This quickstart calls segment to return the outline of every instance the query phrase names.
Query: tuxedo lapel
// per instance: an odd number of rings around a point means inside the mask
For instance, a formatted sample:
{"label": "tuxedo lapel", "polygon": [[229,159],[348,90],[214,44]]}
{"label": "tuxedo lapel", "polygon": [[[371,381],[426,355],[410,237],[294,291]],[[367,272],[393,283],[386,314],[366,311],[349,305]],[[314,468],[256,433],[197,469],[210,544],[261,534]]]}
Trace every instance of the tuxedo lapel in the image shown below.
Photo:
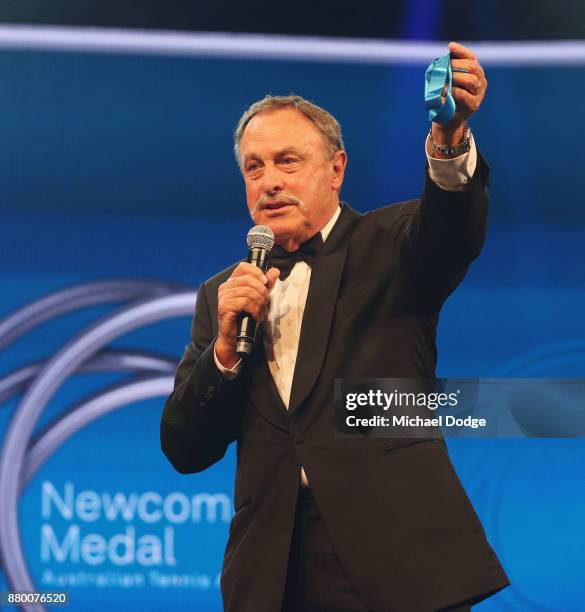
{"label": "tuxedo lapel", "polygon": [[248,384],[250,400],[271,424],[283,430],[288,431],[287,411],[271,374],[264,344],[264,326],[260,325],[257,331],[253,353],[250,357],[247,366]]}
{"label": "tuxedo lapel", "polygon": [[330,334],[336,301],[349,243],[349,236],[352,228],[361,215],[344,204],[339,220],[325,243],[320,254],[313,263],[307,300],[303,316],[301,331],[289,405],[289,416],[298,407],[307,396],[314,385],[321,370]]}

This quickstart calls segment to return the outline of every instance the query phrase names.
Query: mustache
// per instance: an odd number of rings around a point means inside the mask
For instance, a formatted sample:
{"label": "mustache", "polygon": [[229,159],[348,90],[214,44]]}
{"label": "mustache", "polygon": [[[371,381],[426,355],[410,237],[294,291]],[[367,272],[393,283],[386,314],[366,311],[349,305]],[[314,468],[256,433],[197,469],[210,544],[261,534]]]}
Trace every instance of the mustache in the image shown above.
{"label": "mustache", "polygon": [[267,206],[267,204],[290,204],[302,207],[304,206],[303,202],[297,197],[292,194],[286,192],[282,192],[277,195],[273,196],[267,194],[263,194],[257,202],[254,208],[254,213],[258,212]]}

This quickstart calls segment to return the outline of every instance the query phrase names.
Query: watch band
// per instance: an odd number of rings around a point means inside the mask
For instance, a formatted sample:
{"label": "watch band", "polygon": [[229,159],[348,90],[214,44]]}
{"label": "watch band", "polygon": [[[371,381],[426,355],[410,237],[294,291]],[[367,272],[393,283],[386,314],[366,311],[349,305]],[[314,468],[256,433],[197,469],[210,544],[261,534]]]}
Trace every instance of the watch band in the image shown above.
{"label": "watch band", "polygon": [[466,126],[462,141],[458,145],[446,146],[442,146],[435,143],[432,136],[432,127],[429,133],[430,144],[434,150],[443,155],[454,157],[469,152],[471,147],[470,143],[471,131],[469,126]]}

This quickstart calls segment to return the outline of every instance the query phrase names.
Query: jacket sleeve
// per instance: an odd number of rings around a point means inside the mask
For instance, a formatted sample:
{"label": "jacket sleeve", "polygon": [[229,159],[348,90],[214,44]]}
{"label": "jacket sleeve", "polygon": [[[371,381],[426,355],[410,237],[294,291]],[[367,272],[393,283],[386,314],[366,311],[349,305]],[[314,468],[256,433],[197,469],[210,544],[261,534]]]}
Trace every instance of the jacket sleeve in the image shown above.
{"label": "jacket sleeve", "polygon": [[478,164],[467,190],[454,192],[443,190],[430,179],[427,169],[423,194],[414,207],[407,208],[400,224],[399,246],[402,272],[405,283],[413,292],[415,297],[433,309],[437,309],[462,280],[471,262],[479,255],[485,240],[487,228],[488,194],[487,189],[489,168],[478,151]]}
{"label": "jacket sleeve", "polygon": [[223,457],[228,446],[238,435],[242,412],[246,404],[246,394],[242,375],[231,381],[224,378],[218,370],[214,360],[214,350],[215,338],[212,331],[212,324],[205,284],[198,290],[195,312],[191,330],[192,342],[187,345],[176,372],[174,388],[165,405],[161,421],[160,435],[162,450],[176,470],[182,473],[190,473],[202,471]]}

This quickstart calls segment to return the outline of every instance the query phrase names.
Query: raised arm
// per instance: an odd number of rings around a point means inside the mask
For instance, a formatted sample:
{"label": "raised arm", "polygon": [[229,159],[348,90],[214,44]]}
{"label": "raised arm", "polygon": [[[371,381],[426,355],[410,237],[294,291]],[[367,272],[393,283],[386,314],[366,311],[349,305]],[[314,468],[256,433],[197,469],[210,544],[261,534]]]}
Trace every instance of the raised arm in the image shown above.
{"label": "raised arm", "polygon": [[[428,165],[423,193],[419,202],[404,207],[400,238],[401,259],[406,282],[414,291],[417,299],[424,298],[423,302],[435,310],[461,281],[470,263],[479,255],[485,239],[487,224],[489,168],[477,150],[472,135],[468,146],[463,147],[463,152],[457,150],[469,135],[466,131],[467,120],[478,110],[484,98],[487,85],[483,69],[471,50],[453,42],[450,47],[453,76],[453,96],[457,105],[455,116],[447,125],[432,124],[431,135],[427,140]],[[455,153],[443,152],[449,147],[455,147]]]}

